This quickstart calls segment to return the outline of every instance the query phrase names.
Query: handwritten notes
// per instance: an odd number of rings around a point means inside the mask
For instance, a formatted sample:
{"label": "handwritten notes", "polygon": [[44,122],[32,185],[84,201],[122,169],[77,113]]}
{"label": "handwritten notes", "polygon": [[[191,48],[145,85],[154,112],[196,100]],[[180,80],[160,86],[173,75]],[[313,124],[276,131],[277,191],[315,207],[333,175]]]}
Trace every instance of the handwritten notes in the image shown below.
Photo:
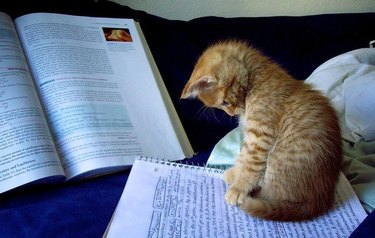
{"label": "handwritten notes", "polygon": [[335,208],[330,214],[311,221],[303,222],[281,222],[265,221],[246,214],[237,207],[228,205],[223,198],[228,186],[222,179],[223,171],[166,162],[160,162],[140,160],[136,160],[119,203],[108,230],[107,237],[116,237],[120,234],[124,237],[176,238],[195,237],[335,237],[348,237],[352,231],[356,228],[366,215],[357,198],[346,179],[342,175],[336,198]]}

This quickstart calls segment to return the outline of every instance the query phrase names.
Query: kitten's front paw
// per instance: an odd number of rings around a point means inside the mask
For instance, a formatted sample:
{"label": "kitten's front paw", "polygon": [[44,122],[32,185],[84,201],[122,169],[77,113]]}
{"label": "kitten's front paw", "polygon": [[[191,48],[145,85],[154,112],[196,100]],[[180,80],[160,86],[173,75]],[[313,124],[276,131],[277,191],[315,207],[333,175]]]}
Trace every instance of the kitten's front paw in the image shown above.
{"label": "kitten's front paw", "polygon": [[236,178],[235,167],[232,167],[228,169],[224,172],[224,180],[227,181],[225,182],[229,184],[233,184],[233,182],[234,182]]}
{"label": "kitten's front paw", "polygon": [[231,205],[239,205],[243,204],[244,201],[247,195],[247,192],[244,191],[236,188],[237,187],[233,187],[229,189],[225,195],[225,198],[227,202]]}

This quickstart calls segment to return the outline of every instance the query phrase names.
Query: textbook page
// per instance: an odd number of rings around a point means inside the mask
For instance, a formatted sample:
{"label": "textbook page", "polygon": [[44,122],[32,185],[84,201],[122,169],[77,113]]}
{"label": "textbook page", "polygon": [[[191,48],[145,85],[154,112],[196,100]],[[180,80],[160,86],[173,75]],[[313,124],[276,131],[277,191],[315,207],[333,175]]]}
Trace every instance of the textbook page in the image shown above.
{"label": "textbook page", "polygon": [[184,154],[169,117],[156,81],[133,20],[129,19],[101,18],[74,16],[58,14],[36,13],[18,17],[15,22],[29,62],[31,66],[31,70],[42,99],[60,157],[67,175],[70,178],[97,168],[128,166],[133,163],[135,155],[140,155],[170,159],[185,159]]}
{"label": "textbook page", "polygon": [[330,237],[348,237],[367,215],[346,178],[341,174],[338,188],[336,194],[335,207],[330,213],[310,221],[300,222],[279,222],[262,220],[246,214],[236,206],[230,206],[225,202],[224,195],[229,186],[223,181],[223,171],[208,168],[198,167],[167,162],[158,162],[140,159],[135,162],[122,195],[104,237],[211,237],[268,237],[272,238],[297,237],[325,238]]}
{"label": "textbook page", "polygon": [[8,15],[0,12],[0,132],[0,193],[30,182],[46,177],[53,176],[65,176],[56,152],[54,144],[35,89],[30,74],[17,34],[11,19]]}

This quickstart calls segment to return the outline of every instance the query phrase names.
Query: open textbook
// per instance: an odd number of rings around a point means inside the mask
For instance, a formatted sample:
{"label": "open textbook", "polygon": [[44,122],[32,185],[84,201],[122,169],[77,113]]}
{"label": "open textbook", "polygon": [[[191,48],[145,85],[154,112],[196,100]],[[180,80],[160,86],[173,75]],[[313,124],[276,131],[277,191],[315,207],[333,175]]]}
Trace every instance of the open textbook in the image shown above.
{"label": "open textbook", "polygon": [[136,155],[159,157],[169,160],[178,160],[193,156],[193,151],[138,24],[131,19],[99,18],[46,13],[34,13],[18,17],[13,21],[6,13],[0,13],[0,193],[25,184],[45,178],[63,180],[97,175],[129,167],[133,162]]}
{"label": "open textbook", "polygon": [[230,206],[225,202],[224,195],[228,188],[223,179],[223,170],[186,165],[177,163],[144,159],[140,158],[135,161],[122,195],[111,220],[103,237],[125,237],[129,238],[136,237],[215,237],[261,237],[265,238],[306,237],[316,238],[339,237],[348,237],[364,219],[367,215],[350,184],[342,173],[337,188],[334,208],[327,214],[310,221],[298,222],[283,222],[267,221],[250,216],[236,206]]}

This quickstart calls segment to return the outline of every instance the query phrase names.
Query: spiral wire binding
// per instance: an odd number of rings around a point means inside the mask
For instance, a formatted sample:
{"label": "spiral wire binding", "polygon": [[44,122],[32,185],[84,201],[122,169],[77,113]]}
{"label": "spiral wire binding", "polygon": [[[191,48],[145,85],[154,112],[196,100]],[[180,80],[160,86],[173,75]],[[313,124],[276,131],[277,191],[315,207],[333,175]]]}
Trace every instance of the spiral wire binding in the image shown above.
{"label": "spiral wire binding", "polygon": [[140,160],[162,164],[164,164],[168,166],[172,166],[182,168],[187,168],[201,170],[204,172],[213,173],[224,173],[225,167],[226,166],[218,166],[212,167],[207,165],[207,163],[206,163],[202,165],[198,164],[194,164],[194,162],[184,161],[185,162],[179,161],[171,161],[163,159],[150,157],[146,156],[141,156],[137,159]]}

